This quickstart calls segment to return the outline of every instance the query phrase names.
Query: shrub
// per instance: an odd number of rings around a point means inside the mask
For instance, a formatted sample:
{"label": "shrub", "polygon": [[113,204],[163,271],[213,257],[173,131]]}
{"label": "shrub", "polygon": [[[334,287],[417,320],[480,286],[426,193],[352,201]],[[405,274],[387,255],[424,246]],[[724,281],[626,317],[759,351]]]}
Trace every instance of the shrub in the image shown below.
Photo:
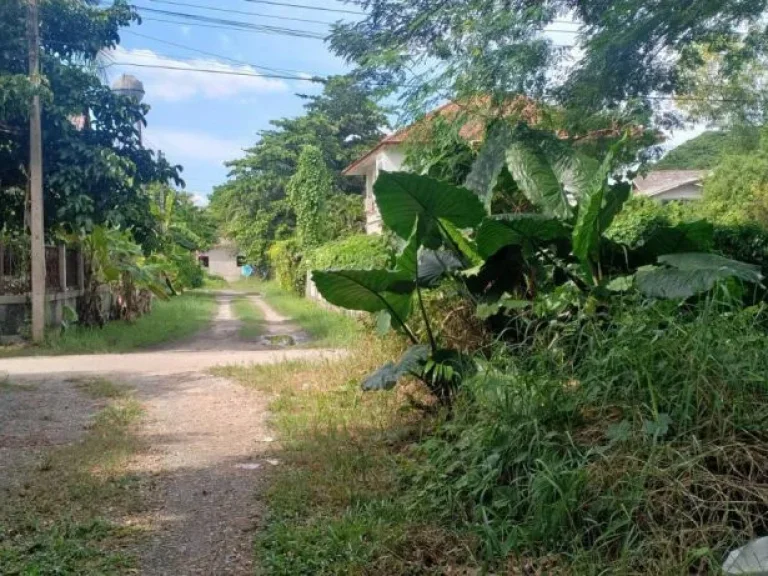
{"label": "shrub", "polygon": [[387,267],[394,264],[394,251],[392,245],[384,236],[359,234],[333,241],[323,245],[313,251],[306,260],[306,269],[362,269]]}
{"label": "shrub", "polygon": [[305,282],[305,276],[302,265],[302,256],[298,243],[294,238],[276,242],[269,248],[268,255],[273,276],[283,290],[293,291],[299,294],[304,294]]}

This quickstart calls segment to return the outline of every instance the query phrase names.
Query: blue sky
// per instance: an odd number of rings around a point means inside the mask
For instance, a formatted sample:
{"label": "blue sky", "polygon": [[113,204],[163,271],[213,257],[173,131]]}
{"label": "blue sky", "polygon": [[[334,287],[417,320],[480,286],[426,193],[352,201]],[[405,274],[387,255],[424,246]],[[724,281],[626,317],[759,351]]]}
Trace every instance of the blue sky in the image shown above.
{"label": "blue sky", "polygon": [[[302,113],[302,101],[295,93],[318,93],[319,85],[301,81],[199,73],[111,64],[107,69],[111,80],[123,73],[132,74],[144,82],[146,93],[145,102],[152,106],[144,139],[151,148],[162,149],[172,162],[182,164],[188,191],[205,198],[214,186],[225,181],[227,170],[222,163],[243,154],[241,150],[256,142],[258,131],[267,128],[270,120]],[[239,0],[176,0],[181,3],[258,13],[263,17],[212,11],[150,0],[136,0],[136,4],[145,19],[142,25],[124,29],[120,47],[108,56],[115,62],[127,62],[176,68],[201,68],[240,72],[248,74],[271,73],[254,66],[292,70],[283,74],[295,76],[339,74],[349,70],[342,61],[332,55],[321,40],[197,26],[178,17],[141,11],[141,7],[174,11],[211,17],[325,33],[329,29],[327,25],[267,18],[273,16],[309,19],[327,22],[354,17],[336,13],[269,5]],[[349,10],[351,6],[329,0],[284,0],[291,3]],[[221,57],[209,56],[179,47],[186,46]],[[153,21],[149,18],[178,21],[173,23]],[[250,63],[255,66],[238,64],[226,58]]]}
{"label": "blue sky", "polygon": [[[200,68],[247,74],[275,74],[260,67],[280,70],[279,75],[302,76],[340,74],[350,70],[343,61],[332,55],[322,40],[200,26],[183,18],[141,9],[164,10],[257,24],[283,27],[323,34],[330,30],[327,24],[279,19],[290,18],[313,20],[328,23],[357,16],[325,11],[274,5],[256,0],[135,0],[144,24],[123,30],[121,46],[109,55],[113,63],[106,69],[111,80],[126,72],[143,80],[146,92],[145,100],[151,107],[145,137],[147,146],[165,151],[170,161],[183,165],[187,188],[202,204],[215,186],[225,181],[227,172],[223,162],[242,156],[243,150],[256,142],[260,130],[268,128],[270,120],[301,114],[303,102],[295,93],[318,93],[319,85],[299,80],[216,74],[153,68],[160,65],[175,68]],[[333,0],[277,0],[283,2],[328,9],[349,10],[355,7]],[[699,127],[673,135],[666,146],[678,145],[703,129]],[[573,42],[573,33],[550,33],[555,43]],[[117,62],[143,64],[151,67],[122,66]],[[229,13],[225,10],[249,12],[254,15]],[[566,28],[576,30],[578,26],[566,24]]]}

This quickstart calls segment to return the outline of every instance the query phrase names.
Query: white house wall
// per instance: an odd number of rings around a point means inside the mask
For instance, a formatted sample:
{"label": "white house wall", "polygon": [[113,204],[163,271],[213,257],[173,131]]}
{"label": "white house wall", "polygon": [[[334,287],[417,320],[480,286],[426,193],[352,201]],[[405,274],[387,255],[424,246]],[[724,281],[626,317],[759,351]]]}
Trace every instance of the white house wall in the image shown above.
{"label": "white house wall", "polygon": [[663,202],[676,201],[694,201],[701,200],[702,196],[702,190],[701,186],[694,183],[690,183],[664,192],[653,196],[652,198],[657,201]]}
{"label": "white house wall", "polygon": [[375,161],[366,173],[366,197],[365,201],[366,217],[366,232],[369,234],[381,234],[383,230],[383,226],[380,214],[375,204],[375,199],[373,191],[373,187],[379,175],[382,171],[391,172],[404,171],[405,154],[402,148],[398,146],[390,146],[379,151],[375,157]]}

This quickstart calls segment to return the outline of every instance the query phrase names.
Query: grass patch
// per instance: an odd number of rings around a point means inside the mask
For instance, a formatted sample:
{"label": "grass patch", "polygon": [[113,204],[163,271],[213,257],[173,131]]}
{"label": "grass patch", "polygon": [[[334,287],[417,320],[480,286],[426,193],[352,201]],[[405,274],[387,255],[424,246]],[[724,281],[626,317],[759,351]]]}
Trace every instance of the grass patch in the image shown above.
{"label": "grass patch", "polygon": [[263,335],[264,330],[263,323],[264,318],[260,309],[252,302],[247,298],[239,298],[233,301],[233,310],[238,319],[243,323],[239,331],[239,335],[241,339],[249,341],[254,341]]}
{"label": "grass patch", "polygon": [[121,321],[109,322],[103,329],[95,328],[75,327],[63,333],[57,334],[51,331],[44,346],[0,347],[0,357],[31,355],[59,355],[76,354],[119,353],[132,351],[182,339],[193,335],[209,324],[216,309],[214,295],[202,293],[187,293],[166,301],[155,301],[152,313],[142,317],[132,323]]}
{"label": "grass patch", "polygon": [[290,318],[302,327],[313,339],[312,345],[319,347],[348,347],[355,343],[362,337],[363,331],[361,321],[353,317],[321,307],[317,303],[281,289],[275,282],[255,279],[243,279],[231,285],[235,289],[251,293],[259,293],[279,313]]}
{"label": "grass patch", "polygon": [[0,500],[0,565],[3,574],[65,574],[92,575],[136,573],[135,561],[126,549],[133,544],[137,535],[136,531],[120,524],[119,518],[142,509],[138,479],[125,471],[129,459],[141,446],[131,430],[142,413],[140,405],[123,391],[117,394],[118,387],[100,383],[88,388],[99,394],[108,391],[113,401],[97,415],[84,438],[76,444],[50,450],[38,465],[26,472],[24,484]]}
{"label": "grass patch", "polygon": [[230,287],[229,282],[225,279],[223,277],[206,273],[204,277],[202,289],[207,290],[224,290]]}
{"label": "grass patch", "polygon": [[104,378],[94,378],[77,382],[77,388],[93,398],[100,399],[106,399],[125,398],[127,393],[125,387],[116,384],[111,381]]}
{"label": "grass patch", "polygon": [[407,388],[391,393],[362,393],[358,381],[381,362],[399,356],[400,343],[364,337],[357,344],[355,357],[340,361],[311,362],[299,361],[280,364],[221,368],[215,372],[271,395],[272,422],[281,444],[274,455],[282,462],[274,471],[268,498],[270,513],[266,529],[257,537],[256,556],[267,574],[291,575],[296,574],[444,574],[446,566],[471,565],[471,541],[432,522],[420,509],[403,505],[400,483],[404,468],[409,467],[408,447],[423,435],[424,417],[408,409]]}

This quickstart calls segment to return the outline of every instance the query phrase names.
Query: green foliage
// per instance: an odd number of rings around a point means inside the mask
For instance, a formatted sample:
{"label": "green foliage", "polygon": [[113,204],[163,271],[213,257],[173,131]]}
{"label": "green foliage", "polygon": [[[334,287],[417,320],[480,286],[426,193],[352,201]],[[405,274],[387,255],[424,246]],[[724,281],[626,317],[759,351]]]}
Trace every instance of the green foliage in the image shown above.
{"label": "green foliage", "polygon": [[290,204],[296,216],[296,237],[299,247],[305,251],[319,245],[325,240],[323,214],[327,209],[325,205],[327,200],[331,196],[332,178],[324,162],[321,150],[314,146],[305,146],[300,155],[296,172],[290,180],[287,186]]}
{"label": "green foliage", "polygon": [[668,152],[659,162],[653,165],[653,170],[701,170],[714,169],[727,154],[732,154],[738,139],[731,133],[724,131],[708,131],[684,143]]}
{"label": "green foliage", "polygon": [[315,249],[306,257],[305,266],[310,269],[348,269],[387,268],[394,264],[394,250],[386,237],[379,235],[370,235],[360,234],[339,239],[325,244]]}
{"label": "green foliage", "polygon": [[320,151],[322,160],[332,179],[332,192],[325,198],[327,210],[321,239],[331,239],[362,229],[363,216],[360,198],[363,188],[362,179],[341,176],[341,171],[383,138],[382,128],[388,125],[384,111],[374,103],[372,92],[356,85],[350,77],[333,77],[328,80],[321,95],[306,98],[305,114],[297,118],[274,120],[270,130],[262,131],[258,142],[246,152],[245,157],[229,163],[230,181],[214,190],[209,209],[219,225],[222,235],[234,240],[251,264],[260,267],[267,264],[267,252],[272,242],[289,238],[296,228],[296,216],[289,200],[288,184],[297,171],[301,152],[309,145]]}
{"label": "green foliage", "polygon": [[[62,227],[70,232],[89,231],[94,225],[119,226],[132,229],[135,238],[142,246],[151,239],[154,224],[145,187],[154,182],[180,182],[180,167],[171,165],[161,153],[156,154],[142,146],[137,126],[144,123],[148,108],[112,92],[99,77],[100,51],[114,48],[119,43],[119,29],[138,20],[137,12],[126,2],[120,0],[103,8],[90,2],[43,2],[40,7],[42,55],[43,137],[45,215],[47,230]],[[27,49],[25,41],[26,2],[10,0],[0,5],[0,93],[0,193],[4,198],[0,208],[0,228],[20,230],[24,228],[24,195],[17,192],[26,189],[28,170],[28,90],[19,78],[27,73]],[[79,127],[72,119],[81,120]]]}
{"label": "green foliage", "polygon": [[276,242],[269,248],[268,254],[270,266],[274,277],[280,287],[285,290],[300,294],[304,293],[306,282],[306,278],[304,270],[302,266],[302,256],[299,244],[295,239],[289,239]]}
{"label": "green foliage", "polygon": [[768,228],[768,149],[763,142],[759,149],[750,153],[726,156],[716,168],[711,176],[705,180],[701,210],[703,215],[715,222],[727,225],[754,222]]}
{"label": "green foliage", "polygon": [[[768,501],[756,468],[734,465],[755,458],[759,470],[768,465],[755,432],[768,421],[768,397],[762,384],[767,340],[761,325],[764,312],[754,309],[723,317],[711,307],[684,318],[674,317],[666,304],[640,305],[627,302],[609,320],[596,318],[572,333],[556,325],[533,344],[519,349],[498,348],[486,370],[466,382],[453,414],[419,450],[427,461],[404,480],[414,506],[426,504],[450,526],[473,529],[482,547],[482,559],[504,561],[511,555],[527,558],[549,557],[555,565],[579,574],[679,574],[702,569],[710,559],[692,553],[703,548],[718,565],[726,551],[750,539]],[[696,497],[703,489],[710,495],[704,501]],[[754,498],[738,496],[757,488]]]}
{"label": "green foliage", "polygon": [[[702,66],[701,49],[710,50],[725,62],[706,83],[715,86],[740,75],[749,77],[748,65],[765,56],[764,32],[765,0],[747,2],[716,2],[693,0],[684,12],[672,1],[664,0],[647,7],[637,0],[606,2],[602,0],[543,0],[532,9],[528,3],[501,3],[490,0],[427,0],[417,3],[406,0],[357,0],[368,14],[359,20],[335,26],[330,39],[331,49],[338,55],[359,65],[361,77],[402,93],[407,113],[420,111],[447,97],[462,100],[478,97],[500,100],[513,93],[539,99],[553,94],[573,112],[574,124],[583,124],[589,113],[632,108],[648,113],[657,110],[656,97],[686,94],[685,72]],[[565,14],[582,24],[575,40],[583,55],[578,64],[564,69],[558,66],[562,56],[561,39],[540,34],[541,30],[553,25]],[[667,123],[671,116],[666,108],[657,119]],[[651,57],[660,53],[670,55],[663,59]],[[420,70],[414,79],[413,70]]]}
{"label": "green foliage", "polygon": [[[419,370],[407,356],[400,363],[390,363],[371,377],[368,388],[386,388],[406,372],[420,378],[442,402],[449,403],[454,390],[476,367],[457,350],[440,346],[424,303],[423,290],[440,284],[443,279],[453,282],[485,320],[515,310],[535,327],[539,319],[545,326],[548,318],[569,317],[583,307],[592,310],[600,303],[610,306],[609,290],[627,290],[633,285],[648,297],[684,300],[712,290],[718,283],[735,279],[759,285],[762,279],[756,267],[707,253],[712,246],[713,226],[702,220],[659,226],[650,233],[639,232],[633,221],[617,223],[626,238],[636,232],[635,245],[621,247],[604,237],[629,196],[630,186],[619,178],[610,184],[615,159],[625,141],[619,142],[600,163],[584,157],[550,135],[521,125],[508,133],[507,165],[521,189],[543,214],[517,214],[487,215],[479,196],[472,191],[420,175],[384,172],[373,187],[384,224],[405,243],[393,269],[317,270],[312,273],[317,288],[327,301],[340,307],[378,314],[381,328],[388,322],[405,333],[415,346],[422,343],[408,321],[413,309],[418,310],[430,354],[418,357]],[[476,162],[498,172],[502,168],[481,154]],[[575,207],[566,193],[566,182],[572,187]],[[490,182],[495,176],[487,173],[476,181]],[[659,266],[637,270],[640,265],[658,262]],[[479,186],[480,197],[487,187]]]}

